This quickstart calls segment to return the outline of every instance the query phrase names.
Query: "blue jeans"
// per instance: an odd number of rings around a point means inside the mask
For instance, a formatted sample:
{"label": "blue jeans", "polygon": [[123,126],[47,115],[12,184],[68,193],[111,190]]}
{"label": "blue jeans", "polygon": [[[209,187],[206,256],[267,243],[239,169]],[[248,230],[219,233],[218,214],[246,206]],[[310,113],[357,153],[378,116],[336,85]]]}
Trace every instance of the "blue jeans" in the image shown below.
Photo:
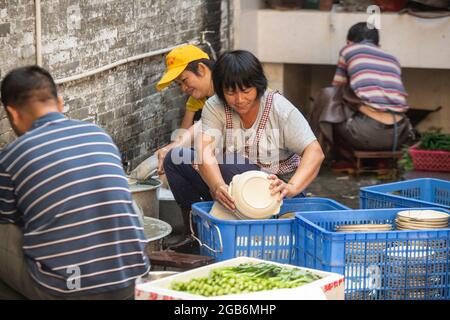
{"label": "blue jeans", "polygon": [[[212,199],[208,185],[203,180],[199,174],[192,166],[194,162],[194,157],[195,153],[193,149],[187,148],[173,148],[166,156],[164,160],[164,170],[170,187],[176,201],[182,210],[190,210],[193,203],[203,201],[211,201]],[[248,159],[234,153],[233,164],[219,164],[220,171],[226,184],[229,184],[232,180],[233,176],[251,170],[261,170],[258,166],[250,163]],[[174,159],[181,160],[181,162]]]}
{"label": "blue jeans", "polygon": [[[194,150],[189,148],[173,148],[166,156],[164,160],[164,169],[170,187],[176,201],[182,210],[190,210],[193,203],[203,201],[209,201],[213,200],[208,186],[203,180],[199,174],[192,166],[194,162]],[[228,161],[223,164],[219,164],[219,169],[226,184],[229,184],[234,176],[252,170],[261,170],[257,165],[250,163],[248,159],[238,154],[225,154],[227,160],[231,158],[234,161]],[[303,196],[302,193],[297,196]]]}

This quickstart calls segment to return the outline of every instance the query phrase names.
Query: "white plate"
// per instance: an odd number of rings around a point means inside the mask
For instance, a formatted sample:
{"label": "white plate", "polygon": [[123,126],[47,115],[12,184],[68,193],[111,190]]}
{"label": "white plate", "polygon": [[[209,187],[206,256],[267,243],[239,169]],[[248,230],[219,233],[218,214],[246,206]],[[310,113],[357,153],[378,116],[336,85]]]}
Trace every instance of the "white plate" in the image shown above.
{"label": "white plate", "polygon": [[436,225],[439,224],[447,224],[448,222],[448,220],[438,220],[434,219],[430,220],[423,220],[411,219],[407,219],[400,217],[398,217],[394,220],[403,223],[422,224]]}
{"label": "white plate", "polygon": [[440,220],[444,220],[442,221],[448,220],[450,216],[449,214],[438,211],[432,210],[408,210],[404,211],[397,212],[397,216],[408,219],[419,220],[433,220],[431,221]]}
{"label": "white plate", "polygon": [[397,225],[406,226],[419,227],[434,228],[432,227],[441,228],[448,228],[448,223],[444,222],[445,223],[435,223],[417,222],[406,222],[399,220],[396,219],[396,223]]}
{"label": "white plate", "polygon": [[240,214],[245,216],[249,219],[267,219],[274,215],[278,214],[282,203],[277,201],[277,195],[272,196],[270,193],[270,182],[267,178],[269,174],[259,171],[248,171],[246,172],[235,176],[230,186],[229,190],[235,202],[236,207]]}
{"label": "white plate", "polygon": [[223,220],[238,220],[239,218],[217,201],[215,201],[212,208],[209,213],[210,213],[210,215],[216,218]]}

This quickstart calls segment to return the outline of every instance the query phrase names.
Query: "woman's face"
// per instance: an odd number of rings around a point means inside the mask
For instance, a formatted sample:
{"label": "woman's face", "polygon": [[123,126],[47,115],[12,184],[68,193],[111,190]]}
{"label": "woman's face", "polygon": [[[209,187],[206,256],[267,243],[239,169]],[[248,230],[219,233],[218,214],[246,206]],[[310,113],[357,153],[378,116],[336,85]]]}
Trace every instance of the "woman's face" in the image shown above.
{"label": "woman's face", "polygon": [[208,96],[209,91],[211,86],[211,78],[205,73],[200,73],[198,76],[196,73],[186,70],[185,69],[178,77],[175,81],[179,85],[182,92],[187,94],[192,97],[196,99],[202,99]]}
{"label": "woman's face", "polygon": [[240,90],[239,88],[233,89],[223,89],[224,96],[228,106],[229,106],[239,114],[239,115],[244,116],[254,109],[259,107],[259,102],[257,98],[257,89],[254,87],[250,87],[248,88],[244,88],[244,90]]}

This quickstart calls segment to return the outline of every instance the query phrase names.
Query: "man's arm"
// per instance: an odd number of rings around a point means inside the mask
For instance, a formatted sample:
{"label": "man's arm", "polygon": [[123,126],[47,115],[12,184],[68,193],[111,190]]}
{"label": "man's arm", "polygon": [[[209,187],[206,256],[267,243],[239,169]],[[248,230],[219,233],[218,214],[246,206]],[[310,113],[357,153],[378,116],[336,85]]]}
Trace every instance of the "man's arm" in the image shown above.
{"label": "man's arm", "polygon": [[338,62],[337,67],[332,83],[333,86],[338,86],[346,84],[348,82],[347,69],[347,65],[343,55],[341,54],[340,54]]}
{"label": "man's arm", "polygon": [[268,179],[272,180],[271,185],[271,192],[273,196],[280,191],[279,202],[285,197],[292,197],[298,194],[307,188],[311,182],[315,179],[319,172],[322,163],[325,157],[319,143],[315,140],[307,146],[302,155],[302,158],[300,164],[297,168],[295,173],[288,183],[285,183],[274,175],[270,175]]}
{"label": "man's arm", "polygon": [[165,157],[170,150],[176,147],[191,147],[193,144],[195,136],[200,132],[201,122],[202,121],[198,121],[187,129],[180,129],[174,141],[167,145],[157,150],[155,153],[158,159],[158,170],[157,170],[160,175],[164,174],[163,166],[163,162]]}
{"label": "man's arm", "polygon": [[181,129],[188,129],[193,125],[194,121],[195,113],[194,111],[186,110],[180,126]]}
{"label": "man's arm", "polygon": [[228,209],[233,211],[235,208],[234,200],[228,192],[228,186],[225,182],[222,176],[215,153],[217,142],[215,138],[207,134],[202,133],[200,142],[196,145],[198,154],[200,157],[198,166],[200,175],[209,188],[214,199],[218,201]]}
{"label": "man's arm", "polygon": [[297,169],[293,177],[290,179],[289,184],[293,185],[293,194],[286,196],[292,196],[297,194],[301,192],[315,179],[318,174],[320,170],[321,165],[325,157],[321,147],[317,140],[308,145],[305,150],[302,156],[300,164]]}
{"label": "man's arm", "polygon": [[10,175],[0,166],[0,223],[15,223],[20,219],[19,212],[16,206],[16,200],[14,192],[14,184],[12,180]]}

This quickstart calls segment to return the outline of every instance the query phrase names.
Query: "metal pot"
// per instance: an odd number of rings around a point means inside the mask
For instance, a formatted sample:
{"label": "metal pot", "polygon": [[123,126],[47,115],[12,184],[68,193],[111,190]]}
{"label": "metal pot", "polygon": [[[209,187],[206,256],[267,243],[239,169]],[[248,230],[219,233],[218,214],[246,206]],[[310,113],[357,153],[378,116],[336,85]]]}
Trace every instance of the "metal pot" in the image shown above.
{"label": "metal pot", "polygon": [[144,224],[143,222],[144,232],[148,239],[148,241],[145,247],[145,252],[148,254],[154,251],[160,251],[162,248],[162,242],[163,238],[169,235],[172,231],[172,227],[167,223],[161,220],[149,217],[143,217]]}
{"label": "metal pot", "polygon": [[156,179],[150,178],[145,181],[139,181],[135,184],[130,184],[130,189],[133,199],[141,210],[143,212],[144,216],[156,218],[159,218],[159,204],[157,196],[157,189],[161,186],[162,182]]}

